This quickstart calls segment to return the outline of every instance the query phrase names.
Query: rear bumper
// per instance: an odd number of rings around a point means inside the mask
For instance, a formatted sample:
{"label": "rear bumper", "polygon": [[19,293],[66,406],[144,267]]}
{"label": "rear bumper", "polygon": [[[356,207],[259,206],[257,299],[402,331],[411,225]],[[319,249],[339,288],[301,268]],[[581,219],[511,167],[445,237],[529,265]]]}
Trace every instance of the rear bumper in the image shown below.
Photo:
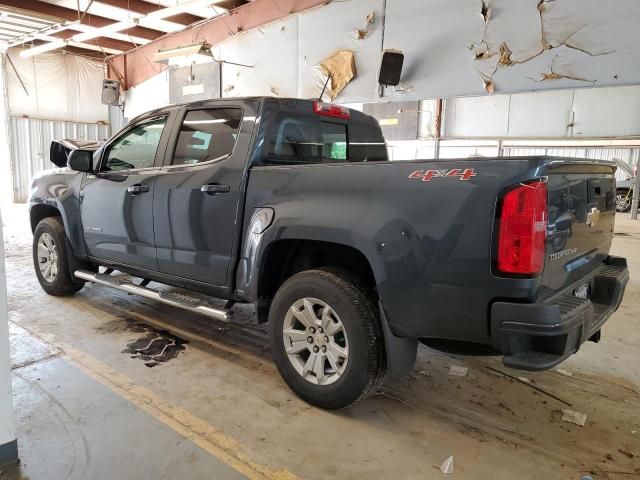
{"label": "rear bumper", "polygon": [[[599,269],[570,287],[539,303],[523,304],[504,302],[495,302],[491,308],[491,328],[493,345],[504,354],[503,362],[506,366],[517,369],[537,371],[552,368],[577,351],[582,343],[591,338],[597,340],[602,326],[610,316],[620,305],[629,276],[626,259],[618,257],[609,257]],[[591,283],[591,294],[589,299],[576,298],[573,294],[575,288],[585,283]]]}

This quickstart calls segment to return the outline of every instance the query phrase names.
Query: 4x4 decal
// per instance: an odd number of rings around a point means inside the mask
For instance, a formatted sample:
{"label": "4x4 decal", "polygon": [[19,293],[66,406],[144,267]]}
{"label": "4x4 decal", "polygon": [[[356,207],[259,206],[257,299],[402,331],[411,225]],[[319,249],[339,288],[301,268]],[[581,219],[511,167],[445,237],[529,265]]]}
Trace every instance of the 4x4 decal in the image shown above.
{"label": "4x4 decal", "polygon": [[413,179],[420,179],[425,182],[428,182],[435,178],[453,178],[457,177],[461,181],[467,181],[476,176],[475,170],[473,168],[459,169],[446,169],[438,170],[434,169],[424,170],[417,170],[410,174],[408,178]]}

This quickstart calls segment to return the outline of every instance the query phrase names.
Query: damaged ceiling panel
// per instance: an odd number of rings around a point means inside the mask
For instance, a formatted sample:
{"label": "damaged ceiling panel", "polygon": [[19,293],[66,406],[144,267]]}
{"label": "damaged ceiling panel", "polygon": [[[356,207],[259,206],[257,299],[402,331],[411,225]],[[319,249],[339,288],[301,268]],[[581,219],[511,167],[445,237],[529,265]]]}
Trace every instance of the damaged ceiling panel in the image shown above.
{"label": "damaged ceiling panel", "polygon": [[[355,77],[345,84],[345,88],[335,97],[335,101],[343,103],[369,101],[377,97],[377,82],[378,70],[381,57],[383,6],[383,0],[352,0],[348,2],[336,2],[299,14],[299,26],[301,34],[299,38],[299,93],[302,98],[318,98],[327,79],[326,61],[340,51],[353,51],[355,62]],[[325,62],[325,67],[320,66]]]}
{"label": "damaged ceiling panel", "polygon": [[[471,89],[473,94],[485,93],[478,73],[473,64],[474,53],[469,48],[483,39],[484,29],[481,13],[482,2],[478,0],[388,0],[385,24],[384,49],[399,49],[405,54],[402,82],[413,87],[405,96],[406,100],[413,99],[442,97],[468,94]],[[388,87],[387,94],[393,90]]]}
{"label": "damaged ceiling panel", "polygon": [[384,48],[402,49],[406,56],[403,82],[414,85],[414,90],[408,94],[408,98],[442,97],[580,87],[622,85],[640,83],[640,29],[636,26],[640,14],[640,3],[635,0],[618,0],[614,2],[586,0],[463,0],[456,2],[441,0],[388,0]]}
{"label": "damaged ceiling panel", "polygon": [[401,50],[405,57],[400,86],[384,88],[383,100],[406,101],[433,98],[507,94],[517,92],[640,84],[640,28],[636,25],[640,14],[640,0],[618,0],[611,2],[588,0],[364,0],[330,2],[324,6],[292,15],[254,30],[244,31],[214,46],[213,52],[217,59],[249,65],[253,68],[223,64],[223,96],[268,95],[286,97],[319,98],[330,71],[334,73],[323,98],[341,103],[379,102],[378,74],[383,50]]}
{"label": "damaged ceiling panel", "polygon": [[272,23],[231,38],[215,47],[213,52],[216,59],[252,66],[251,68],[229,64],[223,64],[223,89],[225,97],[263,95],[285,97],[294,97],[298,96],[297,69],[298,16],[291,16],[284,20]]}

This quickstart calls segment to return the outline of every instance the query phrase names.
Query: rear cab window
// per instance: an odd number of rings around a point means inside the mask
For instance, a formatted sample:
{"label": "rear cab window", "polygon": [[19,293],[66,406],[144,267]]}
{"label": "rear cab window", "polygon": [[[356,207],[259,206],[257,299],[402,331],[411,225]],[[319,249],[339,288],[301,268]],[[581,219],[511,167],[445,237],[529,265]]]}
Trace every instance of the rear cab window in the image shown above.
{"label": "rear cab window", "polygon": [[[267,130],[266,152],[263,159],[263,163],[272,165],[299,164],[327,164],[380,161],[388,160],[386,145],[379,126],[375,120],[359,112],[351,111],[351,118],[334,118],[330,116],[313,113],[313,103],[306,102],[294,111],[281,110],[274,115]],[[301,112],[301,107],[308,107],[309,113]]]}

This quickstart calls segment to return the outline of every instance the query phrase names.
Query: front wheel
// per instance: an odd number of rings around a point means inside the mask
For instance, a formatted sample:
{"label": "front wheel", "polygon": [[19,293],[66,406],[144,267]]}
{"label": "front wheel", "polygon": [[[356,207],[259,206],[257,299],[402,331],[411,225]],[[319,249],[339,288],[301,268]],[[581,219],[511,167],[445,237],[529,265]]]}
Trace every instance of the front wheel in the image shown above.
{"label": "front wheel", "polygon": [[56,296],[70,295],[80,290],[85,283],[72,279],[69,267],[69,253],[66,247],[66,236],[63,224],[59,217],[49,217],[40,221],[35,229],[33,243],[33,259],[36,275],[41,286],[46,293]]}
{"label": "front wheel", "polygon": [[372,394],[383,378],[386,370],[384,345],[377,306],[363,283],[346,272],[330,269],[317,269],[299,273],[288,279],[276,293],[269,314],[271,346],[275,362],[283,378],[292,390],[308,403],[325,409],[335,409],[348,407]]}

